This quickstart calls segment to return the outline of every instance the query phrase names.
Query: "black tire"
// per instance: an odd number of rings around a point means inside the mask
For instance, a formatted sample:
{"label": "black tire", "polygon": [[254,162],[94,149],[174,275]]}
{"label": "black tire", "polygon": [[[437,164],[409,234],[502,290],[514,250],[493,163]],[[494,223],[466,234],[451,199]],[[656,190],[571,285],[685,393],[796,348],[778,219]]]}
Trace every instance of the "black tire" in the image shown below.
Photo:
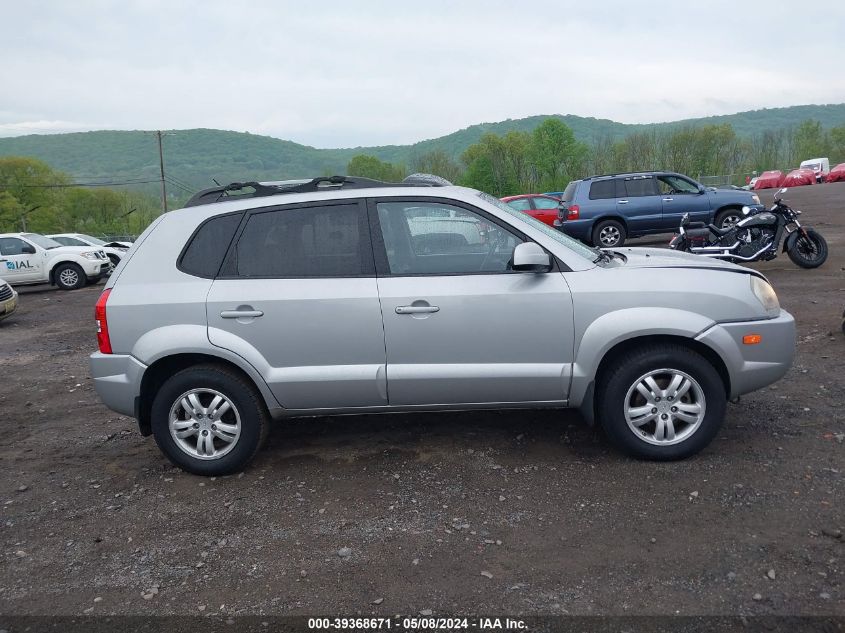
{"label": "black tire", "polygon": [[63,290],[73,290],[83,288],[86,284],[87,278],[82,268],[77,264],[70,262],[58,264],[54,272],[54,281],[57,287]]}
{"label": "black tire", "polygon": [[718,213],[715,218],[715,225],[720,228],[728,228],[743,218],[743,215],[741,209],[735,208],[728,208]]}
{"label": "black tire", "polygon": [[[615,220],[605,220],[600,222],[593,228],[592,239],[594,245],[599,248],[616,248],[620,247],[624,244],[626,237],[626,231],[624,226],[619,222]],[[613,237],[616,241],[611,241]]]}
{"label": "black tire", "polygon": [[[151,411],[151,426],[156,443],[173,464],[193,474],[208,476],[214,476],[230,474],[241,470],[252,460],[267,439],[269,416],[262,398],[253,385],[240,375],[224,367],[207,363],[182,370],[166,380],[155,396]],[[204,459],[188,454],[171,434],[169,421],[172,407],[177,408],[180,396],[194,389],[206,389],[215,391],[227,398],[234,406],[226,415],[233,416],[236,411],[240,418],[240,434],[230,450],[218,458]],[[212,439],[218,446],[227,447],[226,443]]]}
{"label": "black tire", "polygon": [[[614,359],[613,364],[599,378],[596,391],[596,417],[613,445],[634,458],[662,461],[685,459],[697,453],[707,446],[717,434],[724,420],[727,398],[724,384],[716,370],[710,362],[694,351],[681,345],[668,343],[643,346]],[[633,391],[640,378],[653,371],[663,368],[681,372],[694,379],[703,400],[704,415],[697,427],[679,421],[677,429],[679,439],[674,443],[655,444],[644,438],[650,434],[653,442],[656,432],[657,420],[645,424],[637,434],[628,423],[625,412],[629,390]],[[693,386],[683,398],[693,398],[697,390]],[[660,406],[670,408],[669,397],[664,398]],[[658,378],[657,383],[660,388],[668,387]],[[690,432],[685,439],[679,437],[686,431]],[[634,392],[630,398],[643,398]],[[655,414],[654,408],[645,413]]]}
{"label": "black tire", "polygon": [[826,260],[828,256],[828,249],[826,241],[819,233],[812,229],[806,229],[808,239],[799,234],[792,248],[788,249],[788,256],[793,262],[800,267],[808,269],[816,268],[822,265]]}

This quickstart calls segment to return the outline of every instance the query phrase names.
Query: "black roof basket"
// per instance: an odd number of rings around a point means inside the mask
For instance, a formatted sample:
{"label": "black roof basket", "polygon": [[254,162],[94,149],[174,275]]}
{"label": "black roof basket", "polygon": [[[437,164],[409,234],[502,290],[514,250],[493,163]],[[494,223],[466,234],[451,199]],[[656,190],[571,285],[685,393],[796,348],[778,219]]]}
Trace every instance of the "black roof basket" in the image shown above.
{"label": "black roof basket", "polygon": [[[360,177],[335,176],[315,178],[309,181],[294,181],[287,183],[238,182],[199,191],[188,200],[184,207],[189,207],[215,203],[230,197],[236,199],[272,196],[285,194],[314,192],[332,188],[353,189],[396,187],[445,186],[451,185],[450,181],[428,174],[413,174],[400,183],[393,183]],[[232,196],[231,192],[242,192]]]}

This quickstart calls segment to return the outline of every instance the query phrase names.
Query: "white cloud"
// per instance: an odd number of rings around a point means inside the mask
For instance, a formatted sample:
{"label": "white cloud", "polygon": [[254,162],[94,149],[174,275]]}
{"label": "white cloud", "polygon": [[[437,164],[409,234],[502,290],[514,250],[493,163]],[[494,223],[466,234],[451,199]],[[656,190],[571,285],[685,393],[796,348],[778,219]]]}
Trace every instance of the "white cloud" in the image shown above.
{"label": "white cloud", "polygon": [[130,129],[213,127],[262,133],[322,147],[404,143],[445,134],[473,123],[549,113],[574,114],[632,122],[660,121],[803,103],[845,102],[845,74],[839,62],[845,52],[845,6],[827,3],[823,21],[813,11],[795,11],[795,3],[711,1],[690,6],[677,2],[555,2],[551,0],[431,2],[421,6],[385,1],[316,3],[255,1],[238,5],[223,1],[184,3],[157,0],[116,3],[91,0],[75,3],[32,2],[8,6],[0,32],[0,85],[5,86],[0,134],[109,128]]}

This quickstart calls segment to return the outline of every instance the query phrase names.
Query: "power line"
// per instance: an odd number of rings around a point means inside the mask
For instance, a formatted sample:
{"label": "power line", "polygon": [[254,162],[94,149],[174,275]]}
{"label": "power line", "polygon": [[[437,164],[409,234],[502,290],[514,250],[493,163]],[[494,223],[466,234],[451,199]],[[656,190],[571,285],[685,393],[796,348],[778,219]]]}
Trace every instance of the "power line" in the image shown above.
{"label": "power line", "polygon": [[17,187],[24,188],[62,188],[85,187],[104,187],[154,183],[161,181],[157,177],[156,179],[116,181],[110,182],[69,183],[33,184],[7,183],[0,183],[0,188],[13,188]]}

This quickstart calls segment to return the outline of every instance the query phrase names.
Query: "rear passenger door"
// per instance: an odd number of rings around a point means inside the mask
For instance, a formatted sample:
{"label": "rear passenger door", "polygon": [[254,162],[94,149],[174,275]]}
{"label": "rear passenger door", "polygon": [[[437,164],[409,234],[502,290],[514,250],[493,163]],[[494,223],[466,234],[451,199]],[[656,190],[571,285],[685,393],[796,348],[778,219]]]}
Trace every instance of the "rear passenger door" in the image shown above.
{"label": "rear passenger door", "polygon": [[658,189],[656,179],[651,175],[635,175],[621,179],[623,197],[619,198],[617,202],[618,213],[626,219],[629,235],[653,232],[660,232],[663,210],[662,198]]}
{"label": "rear passenger door", "polygon": [[207,297],[208,330],[210,342],[239,354],[257,366],[279,402],[287,409],[341,409],[387,405],[385,353],[382,321],[365,203],[358,201],[333,201],[260,209],[247,213]]}

